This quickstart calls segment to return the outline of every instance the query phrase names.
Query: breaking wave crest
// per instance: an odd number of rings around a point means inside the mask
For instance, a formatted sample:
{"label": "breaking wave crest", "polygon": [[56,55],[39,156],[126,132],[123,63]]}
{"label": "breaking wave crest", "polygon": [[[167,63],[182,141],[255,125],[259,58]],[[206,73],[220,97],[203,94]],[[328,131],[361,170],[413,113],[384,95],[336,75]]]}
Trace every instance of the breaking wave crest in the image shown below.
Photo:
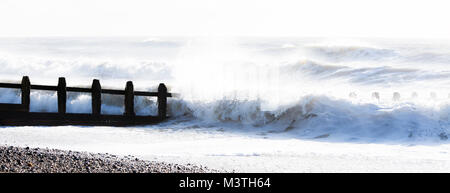
{"label": "breaking wave crest", "polygon": [[169,104],[171,113],[175,116],[189,116],[202,121],[203,124],[236,124],[268,133],[282,133],[293,134],[297,137],[306,138],[328,138],[346,140],[382,141],[436,140],[446,140],[450,132],[450,101],[437,102],[431,106],[424,106],[413,102],[397,103],[391,106],[384,106],[379,104],[361,103],[322,96],[308,95],[289,105],[281,106],[274,110],[268,111],[262,110],[260,101],[221,100],[208,103],[174,101]]}
{"label": "breaking wave crest", "polygon": [[[230,124],[239,128],[258,131],[265,135],[276,134],[307,138],[319,138],[374,141],[381,140],[445,140],[450,132],[450,104],[448,96],[450,88],[450,71],[447,66],[450,56],[446,49],[399,45],[317,45],[291,41],[272,42],[265,44],[243,44],[230,45],[228,41],[205,41],[207,45],[199,45],[185,41],[158,39],[141,40],[72,40],[68,42],[56,39],[17,43],[12,40],[0,45],[1,82],[20,79],[24,74],[30,76],[32,83],[55,85],[57,77],[65,76],[70,86],[90,85],[92,78],[99,78],[105,87],[124,88],[126,80],[134,80],[136,90],[152,90],[160,82],[165,82],[171,90],[180,96],[169,100],[168,107],[172,122],[181,124],[187,123],[202,126],[225,127]],[[56,92],[31,91],[31,111],[57,112]],[[68,92],[67,111],[71,113],[89,113],[91,109],[91,95]],[[102,95],[102,114],[123,114],[123,96]],[[138,115],[157,115],[156,98],[135,97],[135,110]],[[15,89],[0,89],[0,103],[20,103],[20,92]],[[402,92],[400,100],[392,101],[392,92]],[[382,98],[375,99],[370,95],[376,91]],[[413,98],[412,92],[419,92],[419,99]]]}
{"label": "breaking wave crest", "polygon": [[[258,100],[223,99],[206,102],[177,99],[170,99],[168,105],[168,114],[174,122],[189,120],[191,124],[203,126],[226,127],[232,125],[264,133],[288,134],[292,136],[303,138],[327,138],[341,140],[390,141],[427,140],[446,140],[450,132],[450,100],[443,100],[424,105],[414,101],[397,102],[388,105],[379,103],[365,103],[344,99],[339,99],[322,95],[307,95],[289,104],[279,106],[272,110],[263,110],[264,101]],[[31,92],[31,111],[38,112],[57,112],[56,93],[47,92]],[[71,113],[91,113],[90,96],[72,93],[68,97],[67,110]],[[107,95],[102,97],[102,114],[123,114],[123,97]],[[145,97],[137,97],[135,101],[136,113],[140,115],[157,115],[157,105],[155,100]],[[20,103],[20,93],[2,88],[1,102]]]}

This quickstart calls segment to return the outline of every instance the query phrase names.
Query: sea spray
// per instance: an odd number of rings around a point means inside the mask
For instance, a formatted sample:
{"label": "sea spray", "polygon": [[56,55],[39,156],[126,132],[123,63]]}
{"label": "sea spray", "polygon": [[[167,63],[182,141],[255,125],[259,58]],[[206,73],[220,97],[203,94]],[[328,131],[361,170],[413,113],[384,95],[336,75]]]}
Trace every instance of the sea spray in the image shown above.
{"label": "sea spray", "polygon": [[[74,38],[69,41],[60,38],[1,40],[10,42],[0,46],[1,82],[18,82],[24,74],[30,76],[32,84],[56,84],[58,77],[65,76],[68,86],[90,87],[93,78],[100,79],[103,88],[124,89],[126,81],[132,80],[136,90],[155,91],[158,84],[163,81],[169,88],[169,92],[177,93],[177,97],[168,100],[168,112],[172,120],[183,120],[183,124],[189,124],[201,126],[226,127],[230,124],[243,129],[258,130],[266,134],[286,133],[296,137],[306,138],[379,141],[384,140],[423,140],[434,139],[445,140],[449,132],[449,110],[450,70],[447,65],[450,57],[448,44],[416,43],[397,41],[371,40],[345,41],[338,43],[325,43],[329,40],[303,39],[252,39],[211,37],[207,38],[97,38]],[[31,111],[57,112],[56,93],[33,91],[31,95]],[[76,94],[68,92],[67,111],[71,113],[91,113],[90,94]],[[102,98],[102,114],[123,114],[123,98],[104,94]],[[149,97],[135,97],[137,115],[156,115],[156,99]],[[12,89],[1,89],[0,103],[20,103],[20,91]],[[393,93],[399,93],[400,97],[393,100]],[[374,99],[372,93],[378,93]]]}

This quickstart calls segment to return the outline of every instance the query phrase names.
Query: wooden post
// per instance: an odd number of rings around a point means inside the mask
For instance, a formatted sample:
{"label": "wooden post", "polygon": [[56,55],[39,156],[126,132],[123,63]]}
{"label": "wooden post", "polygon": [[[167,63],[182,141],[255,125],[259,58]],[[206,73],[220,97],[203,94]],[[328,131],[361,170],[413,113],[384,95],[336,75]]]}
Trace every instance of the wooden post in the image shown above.
{"label": "wooden post", "polygon": [[167,87],[162,83],[160,83],[158,89],[158,100],[157,98],[158,106],[158,117],[162,120],[166,118],[167,100]]}
{"label": "wooden post", "polygon": [[23,78],[21,84],[21,101],[22,105],[24,105],[27,112],[31,111],[30,110],[30,96],[31,86],[30,81],[28,76],[23,76]]}
{"label": "wooden post", "polygon": [[100,83],[98,79],[94,79],[91,87],[92,93],[91,92],[92,102],[92,114],[97,116],[101,114],[101,87]]}
{"label": "wooden post", "polygon": [[399,101],[400,99],[400,94],[398,92],[394,92],[393,95],[393,101]]}
{"label": "wooden post", "polygon": [[378,92],[373,92],[372,94],[372,98],[375,99],[379,100],[380,98],[380,96]]}
{"label": "wooden post", "polygon": [[132,81],[128,81],[126,84],[125,93],[125,98],[124,102],[125,110],[124,115],[129,116],[133,116],[135,115],[134,108],[134,89]]}
{"label": "wooden post", "polygon": [[66,107],[67,95],[66,82],[64,77],[60,77],[58,81],[57,91],[58,103],[58,113],[63,114],[67,113],[66,112]]}

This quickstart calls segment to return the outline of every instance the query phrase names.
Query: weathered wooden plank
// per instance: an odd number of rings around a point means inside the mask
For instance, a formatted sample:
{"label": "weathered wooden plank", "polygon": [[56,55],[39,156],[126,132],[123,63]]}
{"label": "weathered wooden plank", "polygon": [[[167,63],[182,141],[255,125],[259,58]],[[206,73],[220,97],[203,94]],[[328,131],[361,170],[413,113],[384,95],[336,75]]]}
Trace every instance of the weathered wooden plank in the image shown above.
{"label": "weathered wooden plank", "polygon": [[156,96],[154,97],[158,96],[158,93],[156,92],[150,92],[140,91],[136,91],[135,90],[134,95],[139,96]]}
{"label": "weathered wooden plank", "polygon": [[[57,91],[58,87],[57,86],[41,85],[31,85],[31,89],[40,90]],[[73,87],[66,87],[66,91],[69,92],[81,92],[90,93],[92,92],[91,88]],[[102,93],[107,94],[122,95],[126,94],[124,90],[106,89],[102,89]],[[154,96],[154,97],[158,96],[158,92],[138,91],[134,91],[134,95],[139,96]],[[21,84],[6,83],[0,83],[0,88],[16,88],[20,89],[21,88]],[[167,97],[172,97],[172,93],[168,93]]]}
{"label": "weathered wooden plank", "polygon": [[91,93],[92,91],[92,89],[91,88],[87,88],[71,87],[67,87],[67,91],[72,92],[80,92]]}
{"label": "weathered wooden plank", "polygon": [[0,87],[3,88],[16,88],[20,89],[21,88],[21,84],[7,83],[0,83]]}
{"label": "weathered wooden plank", "polygon": [[12,112],[16,111],[27,112],[28,110],[26,106],[21,104],[12,104],[4,103],[0,103],[0,111],[7,111]]}
{"label": "weathered wooden plank", "polygon": [[102,89],[102,91],[100,92],[107,94],[121,95],[125,95],[125,91],[124,90],[120,90],[106,89]]}
{"label": "weathered wooden plank", "polygon": [[103,115],[95,116],[91,114],[74,114],[70,113],[62,114],[57,113],[17,112],[10,112],[0,111],[0,125],[15,126],[54,126],[71,125],[94,126],[120,126],[143,125],[152,124],[156,123],[160,121],[158,117],[154,116],[134,116],[112,115]]}
{"label": "weathered wooden plank", "polygon": [[[134,95],[141,96],[153,96],[157,97],[158,96],[158,92],[150,92],[140,91],[136,91],[135,90]],[[167,96],[168,97],[172,97],[172,94],[171,93],[167,93],[166,97]]]}
{"label": "weathered wooden plank", "polygon": [[53,91],[57,91],[58,87],[56,86],[39,85],[30,85],[31,87],[29,88],[36,90],[42,90]]}
{"label": "weathered wooden plank", "polygon": [[[31,85],[31,89],[42,90],[57,91],[58,86],[40,85]],[[89,93],[91,92],[91,88],[76,87],[66,87],[66,91],[69,92],[84,92]],[[125,91],[121,90],[109,89],[102,89],[102,93],[109,94],[125,95]],[[143,96],[158,96],[157,92],[140,91],[136,91],[135,90],[134,95]],[[19,89],[21,88],[21,84],[9,83],[0,83],[0,88],[15,88]],[[172,97],[171,93],[168,93],[168,97]]]}

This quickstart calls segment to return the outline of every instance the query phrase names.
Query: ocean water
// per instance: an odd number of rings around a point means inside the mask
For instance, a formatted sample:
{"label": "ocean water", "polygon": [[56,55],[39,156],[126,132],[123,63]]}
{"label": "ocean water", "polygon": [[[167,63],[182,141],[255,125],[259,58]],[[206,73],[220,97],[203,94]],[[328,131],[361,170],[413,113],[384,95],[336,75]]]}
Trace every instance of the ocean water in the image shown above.
{"label": "ocean water", "polygon": [[[450,171],[450,147],[448,138],[450,134],[450,41],[433,39],[319,38],[146,37],[75,38],[57,37],[51,38],[0,38],[0,82],[20,82],[22,76],[29,76],[32,84],[57,85],[57,77],[66,77],[67,86],[89,86],[94,78],[100,79],[102,87],[123,89],[127,80],[132,80],[136,90],[154,91],[160,82],[164,82],[172,93],[178,93],[168,103],[170,118],[167,122],[150,126],[121,128],[97,127],[0,127],[0,143],[99,152],[108,152],[124,155],[133,154],[148,159],[162,159],[178,162],[192,162],[225,169],[244,171]],[[38,112],[57,112],[56,92],[31,91],[31,110]],[[67,108],[71,113],[89,113],[91,108],[89,95],[69,93]],[[123,114],[123,97],[104,95],[102,113],[109,114]],[[136,97],[135,103],[137,115],[156,114],[156,98]],[[20,103],[20,91],[12,89],[0,89],[0,103]],[[359,169],[354,167],[356,161],[361,165]],[[307,164],[301,166],[294,164],[300,162]],[[332,161],[341,163],[333,166]]]}

